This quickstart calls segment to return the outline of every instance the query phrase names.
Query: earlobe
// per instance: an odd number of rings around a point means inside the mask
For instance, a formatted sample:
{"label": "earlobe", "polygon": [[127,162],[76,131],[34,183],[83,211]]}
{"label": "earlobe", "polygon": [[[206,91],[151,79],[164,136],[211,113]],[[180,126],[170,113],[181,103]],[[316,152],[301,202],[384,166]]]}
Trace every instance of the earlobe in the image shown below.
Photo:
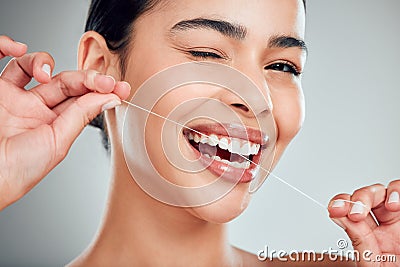
{"label": "earlobe", "polygon": [[88,31],[82,35],[79,46],[78,55],[78,70],[84,70],[88,69],[95,70],[101,73],[106,74],[110,72],[109,67],[115,65],[110,63],[114,60],[115,55],[110,52],[108,48],[105,40],[103,36],[98,33],[94,31]]}

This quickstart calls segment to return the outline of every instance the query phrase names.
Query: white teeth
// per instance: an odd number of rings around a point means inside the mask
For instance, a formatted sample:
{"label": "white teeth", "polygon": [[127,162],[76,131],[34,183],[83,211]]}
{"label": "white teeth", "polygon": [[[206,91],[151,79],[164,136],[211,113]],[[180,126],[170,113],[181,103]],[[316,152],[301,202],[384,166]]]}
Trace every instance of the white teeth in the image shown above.
{"label": "white teeth", "polygon": [[232,162],[231,165],[236,168],[240,168],[241,167],[241,163],[237,162]]}
{"label": "white teeth", "polygon": [[200,136],[196,134],[194,134],[194,139],[193,140],[197,143],[201,142],[200,141]]}
{"label": "white teeth", "polygon": [[202,135],[200,139],[200,142],[203,144],[207,143],[208,141],[209,140],[207,136],[203,135]]}
{"label": "white teeth", "polygon": [[253,153],[251,152],[254,150],[251,150],[252,146],[249,142],[243,142],[243,143],[240,149],[240,153],[239,154],[243,155],[248,156]]}
{"label": "white teeth", "polygon": [[217,136],[213,134],[208,138],[208,144],[212,146],[216,146],[219,142],[219,140]]}
{"label": "white teeth", "polygon": [[231,162],[227,160],[223,159],[222,159],[218,156],[214,156],[210,158],[217,161],[218,161],[233,167],[241,169],[249,169],[250,167],[250,163],[249,161],[245,161],[241,163],[237,162]]}
{"label": "white teeth", "polygon": [[253,154],[258,154],[258,153],[260,149],[260,144],[253,144],[252,146],[251,144],[250,153]]}
{"label": "white teeth", "polygon": [[251,164],[249,161],[245,161],[244,164],[245,162],[245,168],[243,169],[249,169]]}
{"label": "white teeth", "polygon": [[220,161],[225,164],[229,164],[231,162],[229,161],[224,159]]}
{"label": "white teeth", "polygon": [[227,150],[232,153],[241,155],[246,156],[253,155],[257,155],[260,150],[260,144],[256,144],[248,141],[236,138],[223,137],[219,138],[216,134],[212,134],[208,136],[190,132],[188,135],[188,139],[193,141],[197,143],[207,144],[214,147],[218,145],[222,149]]}
{"label": "white teeth", "polygon": [[222,138],[219,140],[219,144],[218,144],[221,149],[227,150],[229,145],[229,142],[227,138]]}
{"label": "white teeth", "polygon": [[231,153],[240,154],[241,154],[241,141],[239,139],[233,138],[232,138],[231,142],[231,146],[230,148],[232,149],[229,149],[229,146],[228,149]]}
{"label": "white teeth", "polygon": [[218,156],[213,156],[212,159],[219,161],[221,161],[221,158]]}

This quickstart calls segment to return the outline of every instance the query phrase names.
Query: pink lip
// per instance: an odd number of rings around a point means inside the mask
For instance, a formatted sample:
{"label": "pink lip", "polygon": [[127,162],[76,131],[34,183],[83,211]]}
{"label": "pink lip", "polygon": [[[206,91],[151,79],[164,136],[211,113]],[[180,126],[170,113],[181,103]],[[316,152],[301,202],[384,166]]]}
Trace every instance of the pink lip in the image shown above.
{"label": "pink lip", "polygon": [[260,131],[255,129],[241,127],[236,125],[226,124],[220,124],[215,123],[211,124],[205,124],[193,126],[189,128],[207,135],[213,134],[248,140],[253,143],[257,143],[262,145],[260,152],[256,155],[253,156],[252,162],[248,169],[240,169],[218,161],[208,158],[203,155],[189,143],[187,139],[188,144],[192,149],[196,156],[204,166],[206,166],[209,171],[218,177],[233,183],[247,183],[252,181],[254,169],[256,168],[261,158],[262,152],[267,143],[266,135]]}

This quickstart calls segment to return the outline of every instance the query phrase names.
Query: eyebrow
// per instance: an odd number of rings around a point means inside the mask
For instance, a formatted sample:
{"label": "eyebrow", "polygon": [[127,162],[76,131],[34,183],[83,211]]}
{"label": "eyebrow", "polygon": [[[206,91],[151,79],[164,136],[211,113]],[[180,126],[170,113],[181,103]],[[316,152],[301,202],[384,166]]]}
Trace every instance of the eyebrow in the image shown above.
{"label": "eyebrow", "polygon": [[[248,31],[246,27],[242,25],[233,23],[227,21],[214,19],[202,18],[194,18],[196,19],[184,20],[179,22],[172,27],[170,31],[172,34],[176,31],[184,31],[194,29],[209,29],[214,30],[220,33],[225,36],[238,40],[243,40],[246,38]],[[296,47],[306,52],[307,54],[308,50],[305,41],[302,40],[293,36],[283,35],[276,35],[269,38],[268,43],[268,48],[289,48]]]}
{"label": "eyebrow", "polygon": [[306,44],[305,41],[292,36],[282,35],[276,35],[269,38],[268,43],[268,48],[289,48],[296,47],[308,53],[308,49]]}
{"label": "eyebrow", "polygon": [[202,18],[198,18],[194,19],[181,21],[176,24],[172,27],[171,32],[178,31],[183,31],[193,29],[209,29],[214,30],[226,36],[234,39],[241,40],[245,39],[247,34],[247,30],[244,26],[232,23],[227,21],[221,20],[210,19]]}

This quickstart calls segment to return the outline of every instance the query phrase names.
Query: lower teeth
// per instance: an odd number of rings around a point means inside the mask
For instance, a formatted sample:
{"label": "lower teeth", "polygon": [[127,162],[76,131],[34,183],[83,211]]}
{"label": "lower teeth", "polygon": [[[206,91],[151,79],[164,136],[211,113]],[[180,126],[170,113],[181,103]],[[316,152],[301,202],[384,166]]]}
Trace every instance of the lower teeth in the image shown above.
{"label": "lower teeth", "polygon": [[249,161],[245,161],[241,163],[237,162],[233,162],[223,159],[222,159],[218,156],[211,156],[207,154],[203,154],[208,158],[218,161],[233,167],[241,169],[249,169],[251,164]]}

